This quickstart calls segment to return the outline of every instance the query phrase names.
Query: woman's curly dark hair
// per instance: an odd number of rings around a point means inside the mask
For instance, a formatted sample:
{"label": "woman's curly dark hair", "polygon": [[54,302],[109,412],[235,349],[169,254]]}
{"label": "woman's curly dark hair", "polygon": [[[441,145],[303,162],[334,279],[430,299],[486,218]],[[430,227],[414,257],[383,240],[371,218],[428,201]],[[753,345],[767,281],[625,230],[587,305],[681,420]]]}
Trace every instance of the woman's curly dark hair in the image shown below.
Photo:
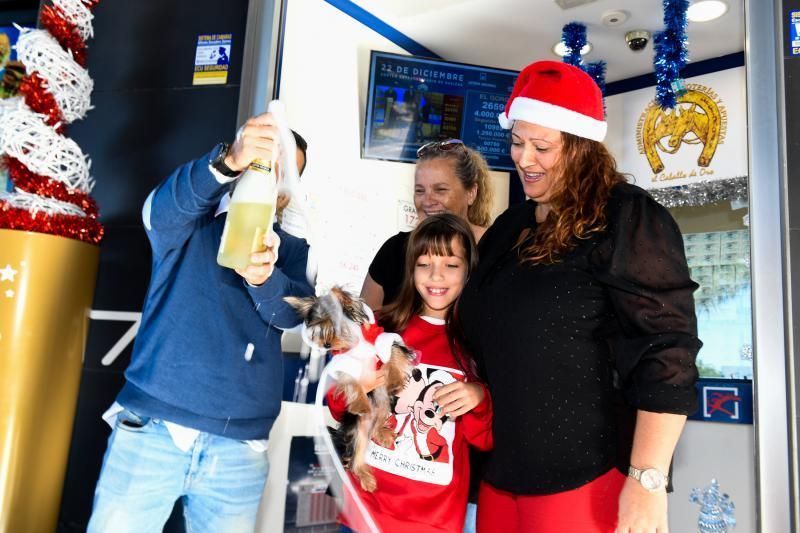
{"label": "woman's curly dark hair", "polygon": [[526,228],[519,236],[517,247],[524,262],[536,264],[550,264],[558,262],[561,257],[576,246],[578,240],[588,238],[594,233],[602,231],[606,228],[606,208],[613,186],[625,181],[625,177],[618,171],[613,157],[602,143],[562,132],[562,146],[560,156],[553,169],[554,173],[553,193],[549,202],[550,210],[545,220],[537,226],[536,232]]}

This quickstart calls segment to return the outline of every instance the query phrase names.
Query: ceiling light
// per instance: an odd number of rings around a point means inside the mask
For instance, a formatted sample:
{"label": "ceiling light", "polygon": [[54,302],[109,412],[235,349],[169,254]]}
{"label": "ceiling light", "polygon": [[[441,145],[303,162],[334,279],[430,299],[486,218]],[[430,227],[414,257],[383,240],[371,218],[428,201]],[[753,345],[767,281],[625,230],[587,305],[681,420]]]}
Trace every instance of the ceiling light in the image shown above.
{"label": "ceiling light", "polygon": [[612,27],[618,26],[624,23],[629,17],[628,13],[619,9],[614,11],[609,11],[602,14],[601,21],[605,26]]}
{"label": "ceiling light", "polygon": [[694,3],[688,8],[687,15],[688,20],[694,22],[707,22],[718,18],[727,12],[728,6],[724,1],[718,0],[703,0]]}
{"label": "ceiling light", "polygon": [[[561,57],[563,57],[568,54],[568,49],[562,41],[558,41],[552,48],[553,53]],[[592,44],[588,42],[581,50],[581,55],[585,55],[589,53],[592,49]]]}
{"label": "ceiling light", "polygon": [[555,2],[561,9],[565,10],[577,7],[586,4],[594,2],[596,0],[555,0]]}

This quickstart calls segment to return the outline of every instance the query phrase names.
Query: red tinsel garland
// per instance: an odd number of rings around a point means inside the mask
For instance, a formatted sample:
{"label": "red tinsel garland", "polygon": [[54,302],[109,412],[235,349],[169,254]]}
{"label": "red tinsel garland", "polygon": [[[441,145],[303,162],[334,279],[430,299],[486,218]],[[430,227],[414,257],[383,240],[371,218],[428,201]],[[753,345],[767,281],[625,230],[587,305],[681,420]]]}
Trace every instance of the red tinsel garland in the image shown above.
{"label": "red tinsel garland", "polygon": [[47,88],[46,82],[36,71],[23,78],[18,91],[24,96],[25,102],[34,112],[41,113],[47,117],[46,123],[52,126],[60,123],[61,125],[55,130],[60,134],[64,135],[64,126],[61,115],[60,109],[54,97]]}
{"label": "red tinsel garland", "polygon": [[[0,228],[30,231],[61,236],[93,244],[99,244],[104,234],[104,229],[98,220],[98,211],[96,203],[88,194],[70,189],[60,182],[33,172],[17,159],[7,156],[5,160],[12,183],[21,190],[43,197],[51,198],[79,206],[87,215],[81,216],[36,212],[14,207],[8,201],[0,200]],[[56,6],[44,6],[40,16],[41,24],[65,49],[69,50],[77,63],[84,68],[86,61],[86,44],[76,25],[68,20],[64,12]],[[60,122],[58,133],[64,135],[64,126],[60,110],[54,96],[49,92],[45,80],[34,72],[24,78],[19,91],[24,95],[26,104],[34,111],[45,115],[47,123],[52,126]],[[80,0],[89,9],[93,9],[101,0]]]}
{"label": "red tinsel garland", "polygon": [[71,51],[74,59],[80,66],[86,67],[86,44],[78,30],[77,26],[68,20],[64,12],[57,6],[48,6],[41,8],[40,20],[42,25],[61,45],[65,49]]}
{"label": "red tinsel garland", "polygon": [[61,236],[79,240],[92,244],[99,244],[104,234],[104,228],[94,217],[82,217],[56,214],[50,215],[40,212],[34,215],[26,210],[11,207],[7,202],[0,200],[0,228],[37,232]]}
{"label": "red tinsel garland", "polygon": [[70,203],[79,207],[89,216],[98,217],[98,208],[95,200],[85,193],[75,190],[71,190],[63,183],[32,172],[19,160],[7,155],[4,162],[9,172],[9,176],[15,187],[29,193]]}

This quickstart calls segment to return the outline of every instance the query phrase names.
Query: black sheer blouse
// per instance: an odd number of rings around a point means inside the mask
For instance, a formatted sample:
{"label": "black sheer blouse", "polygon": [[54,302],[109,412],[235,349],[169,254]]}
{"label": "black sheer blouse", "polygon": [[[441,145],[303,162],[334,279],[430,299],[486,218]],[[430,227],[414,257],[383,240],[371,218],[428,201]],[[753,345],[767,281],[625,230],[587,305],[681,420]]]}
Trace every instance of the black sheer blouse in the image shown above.
{"label": "black sheer blouse", "polygon": [[607,230],[582,242],[556,265],[523,265],[514,246],[522,229],[536,227],[534,201],[508,209],[485,234],[480,244],[480,262],[464,290],[458,308],[466,343],[488,382],[494,402],[494,449],[484,478],[496,488],[520,494],[547,494],[573,489],[594,479],[616,466],[626,473],[630,454],[636,409],[685,415],[696,409],[696,355],[701,345],[697,337],[693,295],[697,285],[690,279],[680,231],[669,213],[643,190],[627,183],[614,187],[607,209]]}

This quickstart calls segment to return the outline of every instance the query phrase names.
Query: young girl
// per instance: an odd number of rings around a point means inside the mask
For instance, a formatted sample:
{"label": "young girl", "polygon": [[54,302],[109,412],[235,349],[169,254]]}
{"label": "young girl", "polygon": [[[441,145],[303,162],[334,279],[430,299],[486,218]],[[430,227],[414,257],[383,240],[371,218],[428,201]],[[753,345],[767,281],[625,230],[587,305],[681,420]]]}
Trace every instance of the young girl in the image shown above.
{"label": "young girl", "polygon": [[[462,532],[469,489],[469,444],[485,451],[492,447],[491,425],[492,411],[488,389],[476,382],[472,366],[459,352],[453,335],[448,335],[455,302],[477,260],[475,243],[468,223],[455,215],[443,214],[425,218],[411,235],[407,250],[404,281],[397,301],[383,310],[377,322],[387,330],[399,332],[407,346],[416,352],[418,359],[405,388],[396,398],[392,414],[387,422],[396,434],[395,442],[387,448],[372,442],[366,456],[377,481],[377,489],[370,493],[362,490],[357,480],[351,479],[359,497],[382,533],[406,532],[421,533]],[[367,532],[360,517],[346,504],[342,522],[355,530]],[[332,393],[327,396],[333,418],[341,419],[345,408],[343,400]],[[378,370],[374,376],[362,376],[362,384],[368,389],[375,388],[383,377]]]}

